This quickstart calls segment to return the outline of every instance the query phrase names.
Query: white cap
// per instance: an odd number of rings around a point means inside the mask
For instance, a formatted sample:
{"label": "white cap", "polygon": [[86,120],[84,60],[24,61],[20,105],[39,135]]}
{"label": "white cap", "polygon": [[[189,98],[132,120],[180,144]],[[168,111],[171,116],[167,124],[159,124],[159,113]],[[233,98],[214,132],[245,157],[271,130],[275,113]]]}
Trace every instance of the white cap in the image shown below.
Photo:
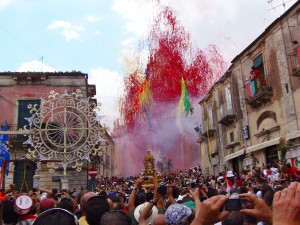
{"label": "white cap", "polygon": [[232,171],[228,171],[226,175],[226,177],[234,177],[234,175]]}

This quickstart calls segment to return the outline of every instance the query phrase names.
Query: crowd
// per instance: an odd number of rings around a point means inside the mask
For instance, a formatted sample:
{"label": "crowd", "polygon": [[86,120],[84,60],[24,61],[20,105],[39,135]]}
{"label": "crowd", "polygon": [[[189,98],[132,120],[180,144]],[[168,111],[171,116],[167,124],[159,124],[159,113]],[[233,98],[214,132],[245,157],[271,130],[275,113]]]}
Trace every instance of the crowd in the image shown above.
{"label": "crowd", "polygon": [[113,177],[99,179],[99,187],[92,191],[83,188],[70,190],[57,190],[34,189],[25,194],[16,193],[13,183],[5,192],[7,199],[0,203],[4,204],[2,216],[5,225],[111,225],[209,225],[213,224],[222,225],[262,224],[285,225],[300,224],[300,194],[299,169],[289,164],[283,166],[278,164],[273,166],[269,165],[264,168],[254,168],[237,173],[230,171],[224,172],[217,176],[204,176],[199,165],[184,171],[182,170],[163,175],[161,179],[152,176],[148,177],[138,176],[123,178]]}

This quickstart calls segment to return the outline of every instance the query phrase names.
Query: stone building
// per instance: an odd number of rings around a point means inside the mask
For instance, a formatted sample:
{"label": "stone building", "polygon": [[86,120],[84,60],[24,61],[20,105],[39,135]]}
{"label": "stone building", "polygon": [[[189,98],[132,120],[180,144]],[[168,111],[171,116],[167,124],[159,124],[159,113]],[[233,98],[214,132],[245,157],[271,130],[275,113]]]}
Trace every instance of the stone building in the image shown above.
{"label": "stone building", "polygon": [[[0,125],[7,124],[9,133],[9,142],[10,160],[9,173],[5,180],[7,186],[12,183],[15,183],[17,191],[26,192],[36,185],[48,189],[56,188],[60,189],[65,188],[70,188],[85,187],[88,182],[88,169],[95,166],[98,170],[98,177],[103,176],[111,176],[115,174],[115,156],[114,143],[109,134],[105,132],[99,136],[99,144],[104,153],[100,156],[95,156],[91,157],[91,162],[84,161],[82,168],[79,172],[71,166],[66,166],[66,176],[64,176],[64,170],[60,163],[50,158],[38,160],[28,159],[27,156],[30,145],[26,142],[28,136],[20,135],[17,131],[30,123],[26,118],[32,117],[28,105],[36,105],[39,109],[42,99],[47,99],[52,91],[61,94],[74,93],[79,91],[82,95],[82,99],[89,99],[87,105],[96,105],[97,101],[93,98],[96,93],[96,86],[88,83],[88,75],[80,72],[72,71],[74,72],[21,72],[4,72],[0,73],[0,105],[1,109],[0,118]],[[52,150],[55,150],[56,137],[53,136],[54,145]],[[96,125],[101,127],[101,124]]]}
{"label": "stone building", "polygon": [[241,171],[243,169],[249,169],[255,166],[262,167],[266,165],[287,160],[296,165],[300,159],[300,129],[300,87],[299,74],[300,50],[297,42],[300,41],[300,2],[296,2],[292,7],[265,29],[266,30],[238,55],[232,61],[230,67],[220,80],[212,87],[210,91],[199,103],[202,110],[202,130],[199,134],[199,140],[202,156],[203,169],[207,168],[208,174],[215,174],[227,170]]}

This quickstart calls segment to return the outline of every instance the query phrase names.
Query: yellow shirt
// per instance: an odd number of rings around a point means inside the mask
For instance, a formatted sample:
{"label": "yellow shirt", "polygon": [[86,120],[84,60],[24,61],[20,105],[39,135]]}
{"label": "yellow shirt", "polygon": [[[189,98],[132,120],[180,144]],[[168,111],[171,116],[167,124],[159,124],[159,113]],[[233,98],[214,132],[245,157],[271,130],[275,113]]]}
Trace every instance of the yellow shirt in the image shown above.
{"label": "yellow shirt", "polygon": [[83,216],[78,220],[79,224],[80,225],[89,225],[87,221],[86,222],[86,218],[87,217]]}

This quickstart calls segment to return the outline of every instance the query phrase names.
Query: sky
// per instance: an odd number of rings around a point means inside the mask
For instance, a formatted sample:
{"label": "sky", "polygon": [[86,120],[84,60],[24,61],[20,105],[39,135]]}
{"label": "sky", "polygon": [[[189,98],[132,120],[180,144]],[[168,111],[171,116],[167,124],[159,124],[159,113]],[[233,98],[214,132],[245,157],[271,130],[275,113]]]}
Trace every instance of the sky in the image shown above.
{"label": "sky", "polygon": [[[124,59],[130,59],[138,50],[139,43],[147,37],[155,11],[155,4],[158,0],[0,0],[0,72],[9,71],[25,72],[30,71],[80,71],[89,75],[89,84],[96,84],[96,97],[101,104],[100,112],[101,122],[111,128],[114,120],[119,117],[119,100],[123,92],[123,78],[128,68],[124,65]],[[173,8],[182,24],[191,35],[193,41],[199,48],[204,49],[210,44],[216,44],[224,58],[228,63],[254,40],[278,17],[297,0],[164,0],[159,0]],[[285,7],[281,4],[285,1]]]}

